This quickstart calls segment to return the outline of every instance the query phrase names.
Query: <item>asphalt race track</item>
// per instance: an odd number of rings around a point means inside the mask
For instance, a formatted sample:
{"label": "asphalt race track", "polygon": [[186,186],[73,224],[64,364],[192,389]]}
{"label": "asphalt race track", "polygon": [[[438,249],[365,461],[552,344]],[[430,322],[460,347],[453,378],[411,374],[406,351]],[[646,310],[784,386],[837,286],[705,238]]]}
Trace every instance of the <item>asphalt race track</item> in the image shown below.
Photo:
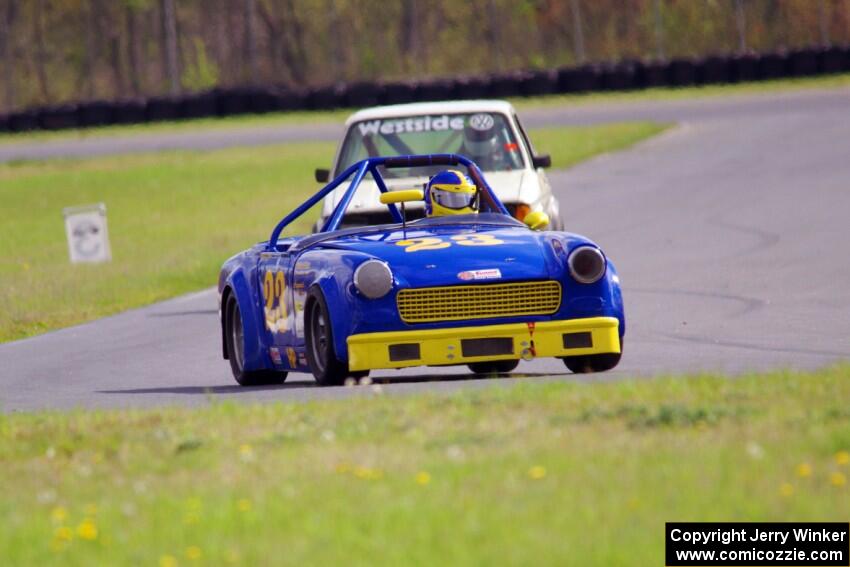
{"label": "asphalt race track", "polygon": [[[57,158],[71,158],[169,150],[210,150],[240,146],[255,146],[306,141],[337,141],[343,133],[342,124],[320,123],[299,125],[258,125],[188,131],[156,132],[116,135],[69,136],[53,140],[39,140],[21,143],[0,144],[0,162]],[[850,88],[839,89],[780,92],[761,95],[745,94],[722,97],[715,96],[692,99],[609,103],[529,109],[522,111],[522,119],[528,128],[642,120],[666,122],[720,120],[741,117],[770,116],[784,112],[787,108],[813,104],[824,110],[831,108],[836,114],[846,109]]]}
{"label": "asphalt race track", "polygon": [[[395,376],[396,382],[381,386],[384,393],[509,385],[520,379],[594,381],[718,369],[735,373],[753,369],[814,368],[850,357],[850,121],[850,90],[689,102],[623,104],[547,111],[552,123],[655,118],[685,120],[678,127],[629,151],[597,158],[568,171],[551,173],[553,184],[559,190],[567,228],[594,238],[617,264],[624,290],[628,324],[623,361],[615,371],[598,375],[571,376],[559,360],[522,362],[512,378],[473,380],[465,369],[420,369],[372,374],[378,380]],[[209,290],[91,323],[0,346],[0,405],[3,411],[79,407],[113,407],[207,403],[210,399],[282,400],[376,394],[371,387],[316,388],[308,375],[293,375],[283,387],[239,389],[221,357],[215,292]],[[539,110],[529,114],[528,123],[545,119]]]}

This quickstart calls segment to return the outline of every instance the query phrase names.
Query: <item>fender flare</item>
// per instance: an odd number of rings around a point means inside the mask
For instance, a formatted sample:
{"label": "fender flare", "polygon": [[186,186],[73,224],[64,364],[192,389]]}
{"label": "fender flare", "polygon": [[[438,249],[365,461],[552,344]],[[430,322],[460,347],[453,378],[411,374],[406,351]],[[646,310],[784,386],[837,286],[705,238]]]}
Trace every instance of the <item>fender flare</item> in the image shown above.
{"label": "fender flare", "polygon": [[261,335],[263,331],[259,326],[257,315],[257,308],[258,304],[253,295],[247,279],[242,269],[238,268],[231,274],[229,279],[230,295],[235,296],[238,303],[242,320],[244,341],[244,357],[243,366],[246,371],[252,371],[273,368]]}
{"label": "fender flare", "polygon": [[327,275],[312,283],[311,289],[317,287],[323,295],[328,308],[333,337],[333,344],[335,355],[339,361],[347,363],[348,359],[347,339],[350,332],[351,324],[350,309],[340,309],[340,306],[349,303],[345,297],[345,292],[334,277]]}

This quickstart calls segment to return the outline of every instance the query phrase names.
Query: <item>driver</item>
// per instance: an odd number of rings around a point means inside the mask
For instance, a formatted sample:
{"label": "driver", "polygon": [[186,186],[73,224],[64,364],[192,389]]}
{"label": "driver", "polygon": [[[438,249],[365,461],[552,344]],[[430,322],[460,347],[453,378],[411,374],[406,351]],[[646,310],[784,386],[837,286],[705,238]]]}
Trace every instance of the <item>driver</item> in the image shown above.
{"label": "driver", "polygon": [[431,177],[425,188],[425,212],[427,217],[463,214],[476,214],[479,208],[478,189],[466,175],[456,170],[444,170]]}
{"label": "driver", "polygon": [[506,167],[504,153],[499,149],[498,132],[494,118],[488,114],[476,114],[468,118],[463,131],[463,143],[458,153],[465,155],[471,159],[483,170],[500,170]]}

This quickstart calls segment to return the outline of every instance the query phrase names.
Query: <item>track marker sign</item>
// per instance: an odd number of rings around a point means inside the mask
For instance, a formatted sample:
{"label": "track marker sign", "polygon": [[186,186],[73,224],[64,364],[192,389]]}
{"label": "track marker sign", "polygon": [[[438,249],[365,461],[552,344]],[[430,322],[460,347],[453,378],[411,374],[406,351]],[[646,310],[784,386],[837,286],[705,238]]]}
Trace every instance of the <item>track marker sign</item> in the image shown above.
{"label": "track marker sign", "polygon": [[99,204],[63,208],[63,213],[71,263],[96,263],[107,262],[111,260],[111,253],[108,236],[105,204]]}

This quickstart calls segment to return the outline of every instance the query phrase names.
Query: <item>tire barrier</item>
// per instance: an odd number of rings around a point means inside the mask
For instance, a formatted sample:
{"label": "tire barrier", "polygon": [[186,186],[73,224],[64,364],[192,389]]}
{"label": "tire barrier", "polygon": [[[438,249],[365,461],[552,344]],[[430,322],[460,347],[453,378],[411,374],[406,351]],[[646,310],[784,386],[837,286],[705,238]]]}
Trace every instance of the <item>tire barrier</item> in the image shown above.
{"label": "tire barrier", "polygon": [[674,59],[667,65],[667,84],[674,87],[679,87],[690,86],[696,84],[696,66],[693,60],[685,59]]}
{"label": "tire barrier", "polygon": [[486,98],[490,97],[491,87],[491,83],[489,77],[473,76],[460,76],[455,79],[454,96],[459,99],[469,99],[469,100]]}
{"label": "tire barrier", "polygon": [[745,54],[734,57],[730,59],[730,79],[732,83],[743,82],[749,82],[758,80],[759,76],[759,58],[755,55],[749,54]]}
{"label": "tire barrier", "polygon": [[413,82],[389,82],[384,84],[383,90],[384,94],[385,104],[402,104],[416,101],[416,84]]}
{"label": "tire barrier", "polygon": [[621,91],[632,90],[638,88],[639,69],[642,63],[635,61],[626,61],[615,64],[611,64],[603,65],[598,69],[600,88],[607,91]]}
{"label": "tire barrier", "polygon": [[637,85],[641,88],[654,88],[666,86],[668,78],[667,64],[656,61],[641,65],[638,69]]}
{"label": "tire barrier", "polygon": [[[105,126],[118,122],[118,112],[121,107],[121,101],[112,102],[101,100],[97,100],[79,104],[76,109],[78,125],[83,128],[90,127]],[[144,120],[144,113],[140,112],[135,116],[133,121],[139,121]]]}
{"label": "tire barrier", "polygon": [[720,84],[732,82],[732,63],[730,58],[715,56],[710,56],[701,61],[696,64],[696,79],[698,84]]}
{"label": "tire barrier", "polygon": [[330,85],[311,89],[304,95],[304,109],[309,110],[328,110],[338,108],[343,106],[343,100],[342,85]]}
{"label": "tire barrier", "polygon": [[112,105],[112,116],[115,124],[132,124],[146,121],[146,101],[142,99],[134,99],[132,100],[119,100]]}
{"label": "tire barrier", "polygon": [[558,93],[583,93],[598,90],[600,84],[598,69],[590,64],[578,67],[570,67],[562,68],[557,71],[558,77]]}
{"label": "tire barrier", "polygon": [[415,101],[434,101],[451,99],[455,97],[455,82],[450,79],[438,79],[425,80],[417,85],[415,92]]}
{"label": "tire barrier", "polygon": [[789,76],[787,61],[789,56],[785,53],[780,52],[778,53],[764,54],[759,57],[757,79],[761,80],[776,79]]}
{"label": "tire barrier", "polygon": [[788,69],[790,75],[796,77],[814,75],[818,73],[818,52],[813,49],[790,53],[787,59]]}
{"label": "tire barrier", "polygon": [[789,52],[781,51],[761,54],[711,55],[699,59],[679,58],[668,61],[630,61],[563,67],[551,70],[514,71],[490,74],[394,81],[362,81],[335,84],[300,90],[279,86],[221,88],[177,97],[158,96],[145,99],[97,100],[74,104],[62,104],[24,110],[0,116],[0,132],[23,132],[40,129],[52,130],[236,115],[298,110],[325,110],[453,99],[501,98],[601,91],[621,91],[659,87],[681,87],[693,85],[723,84],[837,73],[850,71],[850,45],[826,48],[807,48]]}
{"label": "tire barrier", "polygon": [[77,128],[79,124],[78,122],[77,107],[73,105],[61,105],[42,109],[38,116],[38,124],[41,129],[48,130],[55,130]]}
{"label": "tire barrier", "polygon": [[839,72],[850,70],[850,53],[840,48],[834,47],[822,51],[819,55],[819,71],[824,74],[841,73]]}

